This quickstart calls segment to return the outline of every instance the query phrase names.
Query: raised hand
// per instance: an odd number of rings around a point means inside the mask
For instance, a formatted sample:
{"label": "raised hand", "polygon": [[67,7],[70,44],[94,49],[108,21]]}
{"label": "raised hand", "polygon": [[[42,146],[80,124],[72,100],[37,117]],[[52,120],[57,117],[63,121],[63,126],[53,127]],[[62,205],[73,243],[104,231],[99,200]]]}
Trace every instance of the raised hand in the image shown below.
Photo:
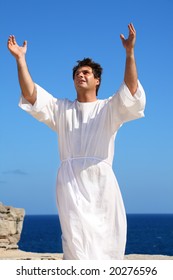
{"label": "raised hand", "polygon": [[12,36],[9,36],[7,44],[8,48],[11,53],[16,59],[20,59],[21,57],[25,56],[27,49],[27,41],[24,41],[23,46],[19,46],[17,43],[14,35],[10,35]]}
{"label": "raised hand", "polygon": [[136,39],[136,32],[134,27],[132,23],[131,22],[128,26],[129,31],[129,35],[127,39],[126,40],[123,34],[120,35],[121,41],[122,39],[122,43],[127,52],[131,52],[134,48],[135,43]]}

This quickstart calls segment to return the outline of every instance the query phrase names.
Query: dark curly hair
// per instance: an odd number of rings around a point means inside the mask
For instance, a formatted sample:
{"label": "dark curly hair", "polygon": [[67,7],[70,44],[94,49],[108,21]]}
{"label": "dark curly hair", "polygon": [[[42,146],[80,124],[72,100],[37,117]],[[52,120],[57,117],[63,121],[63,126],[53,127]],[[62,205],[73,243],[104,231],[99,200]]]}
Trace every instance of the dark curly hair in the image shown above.
{"label": "dark curly hair", "polygon": [[100,86],[101,82],[101,77],[103,69],[102,69],[101,65],[95,62],[90,58],[85,58],[82,60],[78,60],[77,63],[78,63],[75,67],[74,65],[73,72],[73,81],[74,79],[76,71],[81,67],[86,66],[87,66],[91,67],[95,78],[98,78],[100,82],[98,86],[97,84],[96,92],[96,96],[98,94],[98,90]]}

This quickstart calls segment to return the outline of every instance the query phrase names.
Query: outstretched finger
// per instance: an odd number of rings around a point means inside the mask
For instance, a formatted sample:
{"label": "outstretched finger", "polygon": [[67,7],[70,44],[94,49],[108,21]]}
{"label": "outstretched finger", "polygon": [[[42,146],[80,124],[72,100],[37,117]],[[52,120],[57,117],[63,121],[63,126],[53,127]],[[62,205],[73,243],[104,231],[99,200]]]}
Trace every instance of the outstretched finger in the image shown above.
{"label": "outstretched finger", "polygon": [[121,41],[122,40],[126,39],[125,38],[123,34],[120,34]]}
{"label": "outstretched finger", "polygon": [[13,44],[16,44],[16,40],[14,35],[12,35],[12,40]]}
{"label": "outstretched finger", "polygon": [[26,39],[23,43],[23,47],[26,47],[27,46],[27,42]]}
{"label": "outstretched finger", "polygon": [[128,26],[129,30],[129,32],[135,34],[136,31],[133,24],[131,22]]}
{"label": "outstretched finger", "polygon": [[8,43],[7,41],[8,45],[12,45],[13,44],[12,39],[12,35],[10,35],[8,39]]}
{"label": "outstretched finger", "polygon": [[12,41],[12,36],[11,34],[8,38],[8,41]]}

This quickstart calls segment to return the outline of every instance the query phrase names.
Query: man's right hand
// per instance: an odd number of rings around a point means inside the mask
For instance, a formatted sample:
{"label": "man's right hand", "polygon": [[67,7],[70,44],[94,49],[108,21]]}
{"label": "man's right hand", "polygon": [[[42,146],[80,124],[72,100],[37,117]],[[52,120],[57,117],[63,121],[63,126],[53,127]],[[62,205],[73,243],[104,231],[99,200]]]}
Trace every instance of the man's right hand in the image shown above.
{"label": "man's right hand", "polygon": [[36,100],[37,96],[37,92],[36,92],[34,83],[28,70],[27,64],[26,61],[25,56],[27,49],[27,41],[24,41],[23,46],[19,46],[16,41],[15,38],[16,37],[12,35],[10,36],[9,36],[7,45],[9,50],[11,53],[16,59],[17,66],[18,72],[19,83],[21,88],[22,93],[25,99],[32,104],[34,104]]}
{"label": "man's right hand", "polygon": [[25,57],[25,56],[27,49],[27,41],[24,41],[23,46],[19,46],[17,43],[14,35],[10,35],[12,36],[9,36],[7,44],[8,48],[11,53],[17,60],[23,57]]}

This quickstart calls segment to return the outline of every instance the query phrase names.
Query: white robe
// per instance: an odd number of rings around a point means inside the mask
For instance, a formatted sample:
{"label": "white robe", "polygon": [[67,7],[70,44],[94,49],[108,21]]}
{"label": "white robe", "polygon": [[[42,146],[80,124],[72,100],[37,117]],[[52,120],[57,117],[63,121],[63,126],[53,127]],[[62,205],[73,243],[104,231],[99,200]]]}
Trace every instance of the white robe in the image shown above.
{"label": "white robe", "polygon": [[123,259],[125,250],[126,240],[126,216],[123,202],[121,194],[116,178],[112,169],[112,164],[114,153],[114,141],[118,130],[123,123],[127,121],[139,118],[144,116],[145,98],[145,93],[139,81],[138,82],[138,89],[133,97],[124,82],[118,92],[108,99],[85,103],[81,103],[76,100],[72,102],[66,99],[57,99],[37,85],[37,100],[33,106],[21,96],[19,106],[40,121],[46,124],[58,133],[59,148],[61,163],[58,173],[57,180],[57,198],[58,210],[62,231],[62,239],[64,259],[68,260],[72,259],[74,260]]}

